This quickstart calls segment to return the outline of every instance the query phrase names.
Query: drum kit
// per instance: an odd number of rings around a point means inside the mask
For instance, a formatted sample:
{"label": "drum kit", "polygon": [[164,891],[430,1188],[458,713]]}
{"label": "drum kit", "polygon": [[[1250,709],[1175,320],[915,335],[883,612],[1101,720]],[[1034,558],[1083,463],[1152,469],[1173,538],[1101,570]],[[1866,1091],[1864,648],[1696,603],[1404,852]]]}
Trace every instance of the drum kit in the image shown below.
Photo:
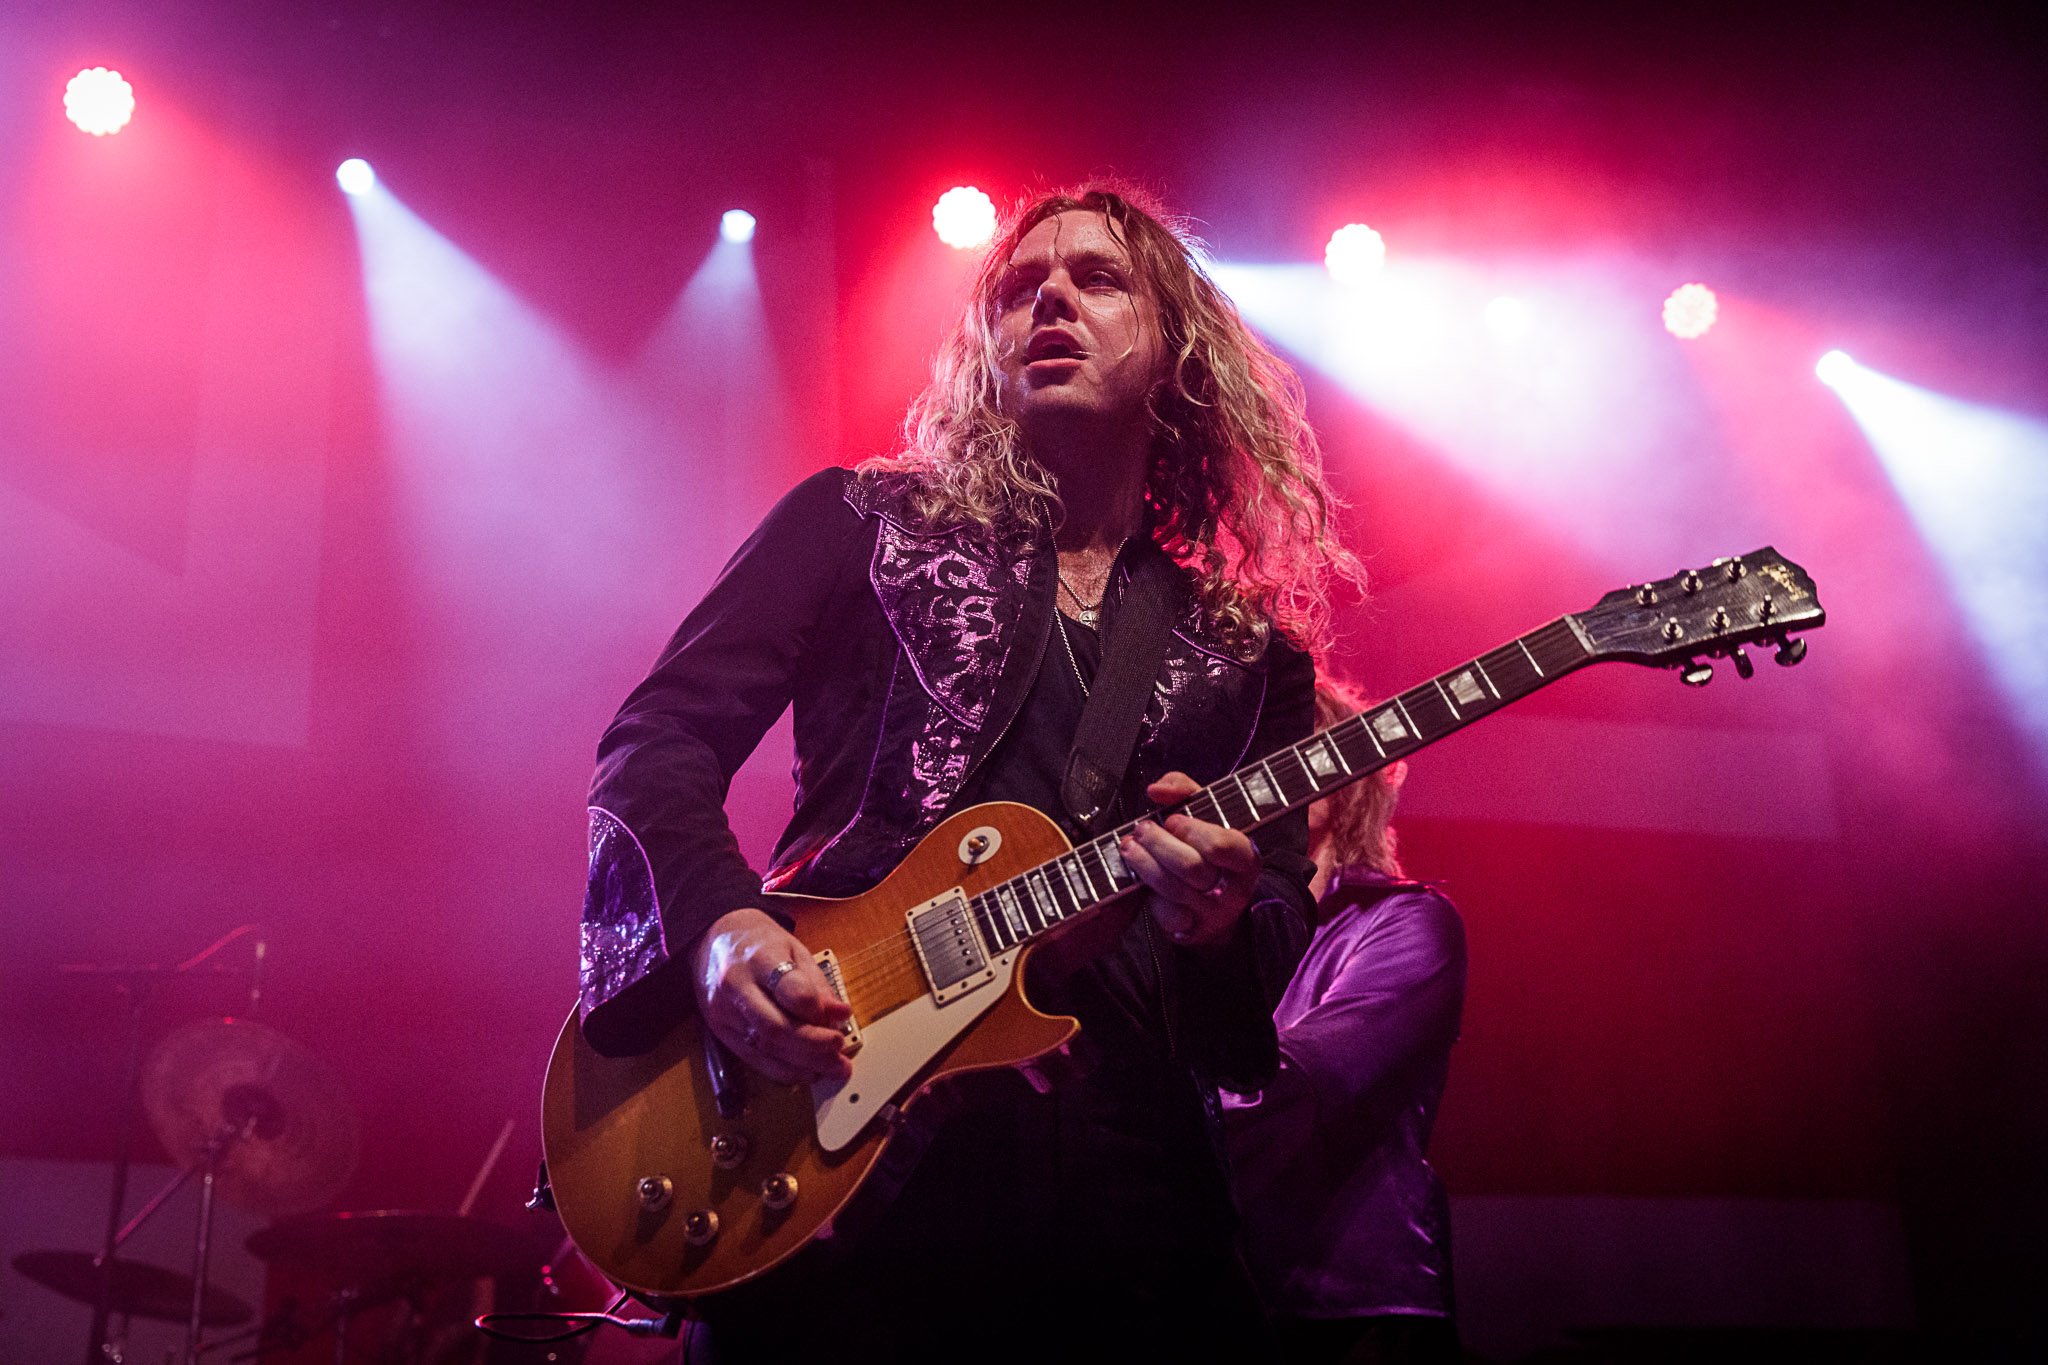
{"label": "drum kit", "polygon": [[[350,1324],[358,1315],[385,1310],[374,1359],[423,1365],[449,1358],[441,1345],[451,1290],[483,1279],[539,1277],[558,1244],[464,1213],[389,1210],[315,1213],[346,1185],[359,1155],[359,1123],[338,1075],[303,1046],[251,1018],[212,1018],[189,1024],[164,1037],[141,1062],[139,973],[174,973],[177,969],[72,969],[121,976],[132,1007],[128,1114],[120,1134],[107,1236],[99,1253],[48,1249],[15,1256],[14,1269],[36,1284],[95,1309],[87,1365],[119,1365],[131,1319],[185,1323],[184,1365],[211,1359],[243,1363],[328,1346],[337,1365],[350,1359]],[[325,1309],[305,1318],[292,1300],[260,1323],[254,1306],[206,1281],[215,1199],[276,1219],[248,1238],[248,1251],[274,1268],[331,1288]],[[118,1257],[119,1248],[182,1188],[196,1181],[200,1190],[191,1274]],[[181,1170],[176,1178],[123,1224],[131,1132],[137,1099],[156,1137]],[[470,1331],[465,1359],[475,1359],[478,1338]]]}

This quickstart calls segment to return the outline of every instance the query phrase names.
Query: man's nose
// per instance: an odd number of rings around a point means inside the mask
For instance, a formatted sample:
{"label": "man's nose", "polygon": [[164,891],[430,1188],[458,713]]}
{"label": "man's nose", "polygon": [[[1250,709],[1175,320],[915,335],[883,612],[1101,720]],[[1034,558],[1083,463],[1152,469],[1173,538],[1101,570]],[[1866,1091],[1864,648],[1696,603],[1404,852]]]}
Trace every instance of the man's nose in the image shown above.
{"label": "man's nose", "polygon": [[1076,315],[1075,300],[1070,280],[1060,270],[1049,274],[1040,284],[1035,294],[1032,317],[1034,324],[1041,325],[1050,320],[1072,318]]}

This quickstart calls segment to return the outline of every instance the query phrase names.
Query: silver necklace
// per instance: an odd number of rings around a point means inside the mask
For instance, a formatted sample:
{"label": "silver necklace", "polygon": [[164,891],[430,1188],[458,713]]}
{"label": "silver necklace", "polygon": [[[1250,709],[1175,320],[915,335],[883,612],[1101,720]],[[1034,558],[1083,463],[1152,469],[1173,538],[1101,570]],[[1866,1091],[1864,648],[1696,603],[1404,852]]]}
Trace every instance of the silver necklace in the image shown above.
{"label": "silver necklace", "polygon": [[[1102,593],[1093,604],[1085,601],[1065,577],[1064,572],[1057,567],[1057,555],[1056,551],[1056,575],[1061,585],[1072,599],[1078,610],[1076,619],[1085,626],[1094,627],[1099,619],[1100,608],[1109,588],[1109,579],[1106,574]],[[1115,561],[1128,539],[1126,535],[1112,552],[1111,569],[1112,573]]]}
{"label": "silver necklace", "polygon": [[1065,621],[1065,613],[1055,613],[1059,618],[1059,634],[1074,677],[1085,701],[1089,699],[1090,690],[1078,667],[1077,659],[1073,651]]}

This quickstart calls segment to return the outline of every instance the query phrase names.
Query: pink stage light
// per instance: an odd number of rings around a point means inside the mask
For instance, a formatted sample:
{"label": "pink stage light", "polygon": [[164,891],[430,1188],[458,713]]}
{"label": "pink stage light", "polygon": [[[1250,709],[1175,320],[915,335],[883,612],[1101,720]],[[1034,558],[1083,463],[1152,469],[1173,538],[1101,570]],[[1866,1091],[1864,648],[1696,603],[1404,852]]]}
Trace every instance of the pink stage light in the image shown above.
{"label": "pink stage light", "polygon": [[1378,231],[1363,224],[1354,223],[1345,225],[1334,232],[1326,245],[1325,264],[1331,276],[1342,284],[1363,284],[1378,276],[1385,264],[1386,248],[1384,239]]}
{"label": "pink stage light", "polygon": [[1674,290],[1663,303],[1662,314],[1664,326],[1674,336],[1685,340],[1697,339],[1713,327],[1718,315],[1718,299],[1711,289],[1701,283],[1686,283]]}
{"label": "pink stage light", "polygon": [[987,244],[995,234],[997,219],[995,206],[987,194],[971,186],[951,188],[939,198],[932,211],[933,227],[940,239],[950,246],[961,250],[977,248]]}
{"label": "pink stage light", "polygon": [[117,72],[101,66],[82,70],[67,82],[63,101],[67,117],[79,129],[96,137],[117,133],[131,121],[135,106],[133,87]]}

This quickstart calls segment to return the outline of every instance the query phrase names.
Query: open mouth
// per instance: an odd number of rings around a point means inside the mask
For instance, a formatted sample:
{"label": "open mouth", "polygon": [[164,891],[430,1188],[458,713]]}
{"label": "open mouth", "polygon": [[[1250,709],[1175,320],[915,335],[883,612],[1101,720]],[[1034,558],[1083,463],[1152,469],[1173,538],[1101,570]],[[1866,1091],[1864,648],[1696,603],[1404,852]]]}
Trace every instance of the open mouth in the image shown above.
{"label": "open mouth", "polygon": [[1068,360],[1081,360],[1087,353],[1064,334],[1045,333],[1034,337],[1027,348],[1025,358],[1027,364],[1033,364],[1043,361]]}

